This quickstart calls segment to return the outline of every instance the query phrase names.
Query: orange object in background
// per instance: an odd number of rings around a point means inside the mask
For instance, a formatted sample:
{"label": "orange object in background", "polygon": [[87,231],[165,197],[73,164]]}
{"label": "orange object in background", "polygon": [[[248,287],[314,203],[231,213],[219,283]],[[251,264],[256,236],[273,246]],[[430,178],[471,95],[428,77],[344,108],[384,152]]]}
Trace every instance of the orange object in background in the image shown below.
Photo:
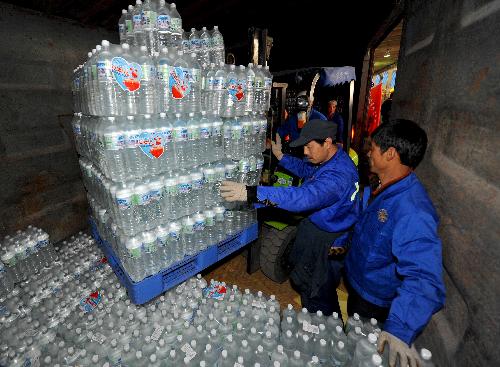
{"label": "orange object in background", "polygon": [[298,120],[297,124],[299,129],[302,129],[304,125],[306,122],[306,116],[307,116],[305,111],[299,111],[297,115]]}

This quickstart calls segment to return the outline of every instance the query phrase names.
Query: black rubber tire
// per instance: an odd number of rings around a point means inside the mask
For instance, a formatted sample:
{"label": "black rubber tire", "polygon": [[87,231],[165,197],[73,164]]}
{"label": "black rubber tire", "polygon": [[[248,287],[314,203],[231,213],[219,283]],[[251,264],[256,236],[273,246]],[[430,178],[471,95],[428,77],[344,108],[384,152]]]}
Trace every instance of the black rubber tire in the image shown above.
{"label": "black rubber tire", "polygon": [[260,256],[260,266],[263,273],[272,280],[278,283],[282,283],[287,280],[291,270],[288,265],[288,257],[296,237],[297,227],[293,226],[289,226],[280,231],[272,227],[266,227],[262,229],[260,239],[261,243]]}

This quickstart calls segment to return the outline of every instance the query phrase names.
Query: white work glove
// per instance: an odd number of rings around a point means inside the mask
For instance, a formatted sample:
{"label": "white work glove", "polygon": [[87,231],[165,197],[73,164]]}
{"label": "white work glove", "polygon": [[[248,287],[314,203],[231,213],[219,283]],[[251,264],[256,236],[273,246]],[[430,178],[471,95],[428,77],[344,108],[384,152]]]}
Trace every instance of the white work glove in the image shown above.
{"label": "white work glove", "polygon": [[231,181],[222,181],[220,188],[221,197],[225,200],[230,202],[235,201],[247,201],[247,194],[246,185],[244,184]]}
{"label": "white work glove", "polygon": [[282,149],[281,139],[279,134],[276,134],[276,142],[271,141],[271,145],[272,152],[278,160],[281,160],[283,156]]}
{"label": "white work glove", "polygon": [[419,355],[414,345],[410,347],[403,341],[395,336],[385,331],[382,331],[378,339],[378,350],[381,355],[387,342],[389,346],[389,367],[396,367],[397,357],[399,354],[399,365],[402,367],[410,366],[411,367],[417,367],[421,365]]}

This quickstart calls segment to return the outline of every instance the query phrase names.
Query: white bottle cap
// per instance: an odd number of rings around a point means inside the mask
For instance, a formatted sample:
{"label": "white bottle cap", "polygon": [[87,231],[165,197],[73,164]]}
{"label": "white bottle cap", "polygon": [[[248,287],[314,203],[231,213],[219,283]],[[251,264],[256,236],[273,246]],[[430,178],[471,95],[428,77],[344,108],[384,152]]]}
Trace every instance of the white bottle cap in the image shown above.
{"label": "white bottle cap", "polygon": [[361,329],[358,325],[356,328],[355,326],[355,333],[357,334],[361,334]]}
{"label": "white bottle cap", "polygon": [[432,355],[431,351],[425,348],[422,348],[420,353],[421,357],[424,361],[428,361],[431,360],[432,356]]}
{"label": "white bottle cap", "polygon": [[382,361],[382,360],[381,356],[377,354],[373,354],[372,356],[372,360],[373,364],[377,366],[381,365]]}
{"label": "white bottle cap", "polygon": [[319,363],[319,358],[316,356],[312,356],[312,361],[315,363]]}
{"label": "white bottle cap", "polygon": [[368,335],[368,339],[371,344],[375,344],[377,341],[377,336],[375,334],[371,333]]}
{"label": "white bottle cap", "polygon": [[274,361],[274,362],[273,366],[276,367],[280,367],[281,365],[279,361]]}

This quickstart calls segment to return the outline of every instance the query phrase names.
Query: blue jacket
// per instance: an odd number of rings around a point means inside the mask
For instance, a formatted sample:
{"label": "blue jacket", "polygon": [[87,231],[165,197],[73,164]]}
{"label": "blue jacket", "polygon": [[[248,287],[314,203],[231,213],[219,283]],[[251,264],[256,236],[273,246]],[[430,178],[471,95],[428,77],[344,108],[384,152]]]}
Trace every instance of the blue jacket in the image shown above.
{"label": "blue jacket", "polygon": [[283,187],[257,186],[257,198],[260,202],[267,200],[280,208],[294,212],[305,212],[316,226],[325,231],[332,232],[342,232],[350,229],[357,219],[359,208],[358,188],[359,190],[357,169],[350,158],[340,147],[336,153],[329,161],[317,166],[288,155],[284,155],[279,164],[304,180],[303,184],[299,187]]}
{"label": "blue jacket", "polygon": [[[282,140],[285,141],[285,138],[288,134],[290,137],[289,143],[295,140],[299,137],[300,133],[298,126],[298,120],[296,112],[288,118],[283,125],[278,128],[277,132]],[[312,108],[310,112],[308,120],[319,119],[324,120],[328,119],[321,113],[313,108]]]}
{"label": "blue jacket", "polygon": [[345,261],[346,275],[349,282],[362,298],[380,307],[390,307],[389,315],[384,325],[384,330],[396,336],[410,345],[427,324],[433,314],[443,307],[445,299],[445,290],[442,275],[442,255],[441,242],[437,234],[438,216],[424,188],[415,174],[410,175],[388,187],[383,191],[366,207],[366,199],[370,194],[370,189],[365,189],[363,203],[364,209],[355,227],[349,251]]}
{"label": "blue jacket", "polygon": [[338,125],[337,126],[336,141],[339,143],[343,143],[344,120],[343,119],[341,115],[337,112],[335,112],[332,117],[328,119],[333,122]]}

